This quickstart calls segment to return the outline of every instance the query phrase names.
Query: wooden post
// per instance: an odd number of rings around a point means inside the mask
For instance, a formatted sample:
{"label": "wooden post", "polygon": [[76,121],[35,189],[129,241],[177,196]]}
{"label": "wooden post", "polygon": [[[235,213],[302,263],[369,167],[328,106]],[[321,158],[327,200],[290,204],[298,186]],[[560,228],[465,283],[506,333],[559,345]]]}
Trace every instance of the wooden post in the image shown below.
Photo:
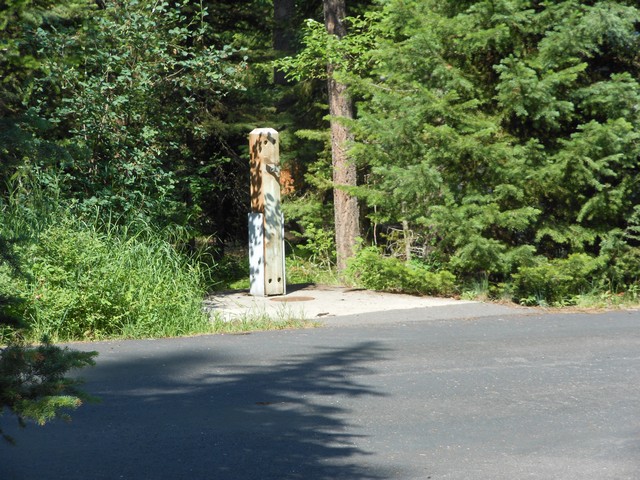
{"label": "wooden post", "polygon": [[279,134],[276,130],[269,128],[260,128],[252,131],[249,136],[250,155],[251,199],[251,212],[249,216],[249,244],[251,295],[259,296],[282,295],[286,294],[286,286],[284,260],[284,223],[280,198]]}

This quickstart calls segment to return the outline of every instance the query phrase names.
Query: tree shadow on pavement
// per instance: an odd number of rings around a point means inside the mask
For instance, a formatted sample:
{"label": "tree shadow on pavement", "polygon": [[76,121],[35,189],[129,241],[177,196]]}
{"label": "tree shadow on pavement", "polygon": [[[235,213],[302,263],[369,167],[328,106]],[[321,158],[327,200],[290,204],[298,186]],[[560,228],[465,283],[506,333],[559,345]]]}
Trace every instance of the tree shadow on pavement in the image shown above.
{"label": "tree shadow on pavement", "polygon": [[377,373],[370,366],[384,360],[385,349],[377,342],[364,342],[338,348],[330,347],[305,351],[299,347],[290,355],[269,360],[252,351],[246,356],[236,343],[248,337],[234,339],[236,348],[230,349],[228,341],[219,344],[213,337],[209,348],[192,351],[187,348],[169,353],[160,348],[150,354],[124,352],[102,353],[94,371],[81,372],[87,380],[86,390],[102,398],[102,404],[85,406],[73,414],[74,420],[70,425],[51,424],[42,429],[32,426],[16,434],[18,447],[0,446],[0,477],[8,480],[65,479],[178,479],[247,480],[251,479],[380,480],[391,478],[388,473],[367,463],[366,438],[360,426],[349,423],[349,414],[358,406],[359,398],[383,395],[366,385],[366,377]]}

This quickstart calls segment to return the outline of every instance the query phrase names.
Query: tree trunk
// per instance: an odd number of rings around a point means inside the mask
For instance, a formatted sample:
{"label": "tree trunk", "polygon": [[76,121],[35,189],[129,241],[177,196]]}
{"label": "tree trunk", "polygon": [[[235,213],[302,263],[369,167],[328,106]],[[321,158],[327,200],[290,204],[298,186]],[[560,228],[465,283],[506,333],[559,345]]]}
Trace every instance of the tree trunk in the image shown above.
{"label": "tree trunk", "polygon": [[[277,54],[289,55],[293,53],[293,40],[294,36],[293,25],[293,21],[295,17],[295,0],[274,0],[273,4],[274,8],[273,47]],[[274,71],[274,83],[278,85],[285,85],[288,83],[284,73],[276,68]]]}
{"label": "tree trunk", "polygon": [[[328,78],[328,97],[331,119],[332,165],[333,171],[335,231],[338,270],[343,271],[346,266],[347,259],[353,255],[357,237],[359,236],[359,209],[357,199],[340,188],[340,186],[357,186],[357,175],[355,163],[348,158],[346,150],[348,141],[352,138],[348,128],[340,122],[338,118],[353,119],[353,104],[346,92],[346,86],[334,79],[334,66],[330,64],[327,66]],[[346,27],[344,23],[345,11],[345,0],[323,0],[325,25],[328,33],[341,38],[346,35]]]}

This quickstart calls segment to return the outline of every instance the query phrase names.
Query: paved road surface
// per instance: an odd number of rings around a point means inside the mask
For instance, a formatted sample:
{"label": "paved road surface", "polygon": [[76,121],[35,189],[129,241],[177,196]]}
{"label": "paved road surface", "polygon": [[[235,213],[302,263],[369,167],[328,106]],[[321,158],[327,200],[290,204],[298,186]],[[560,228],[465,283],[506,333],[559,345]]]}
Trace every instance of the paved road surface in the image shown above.
{"label": "paved road surface", "polygon": [[[354,325],[345,317],[318,329],[136,342],[108,342],[80,347],[99,350],[98,366],[84,373],[89,391],[103,398],[102,404],[85,406],[76,412],[72,423],[13,430],[19,446],[0,445],[0,480],[196,479],[209,480],[313,480],[454,479],[635,480],[640,478],[640,312],[558,315],[515,312],[473,319],[469,311],[453,314],[443,306],[440,315],[436,309],[371,314]],[[14,421],[5,415],[3,426]]]}

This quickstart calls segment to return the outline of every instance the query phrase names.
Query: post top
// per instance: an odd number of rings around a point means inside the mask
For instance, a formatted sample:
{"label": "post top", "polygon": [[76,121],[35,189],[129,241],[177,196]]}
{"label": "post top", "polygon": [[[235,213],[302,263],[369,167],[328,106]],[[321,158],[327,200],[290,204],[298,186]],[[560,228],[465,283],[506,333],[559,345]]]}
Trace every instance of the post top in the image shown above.
{"label": "post top", "polygon": [[256,128],[250,132],[250,135],[277,135],[278,133],[275,129],[271,128]]}

